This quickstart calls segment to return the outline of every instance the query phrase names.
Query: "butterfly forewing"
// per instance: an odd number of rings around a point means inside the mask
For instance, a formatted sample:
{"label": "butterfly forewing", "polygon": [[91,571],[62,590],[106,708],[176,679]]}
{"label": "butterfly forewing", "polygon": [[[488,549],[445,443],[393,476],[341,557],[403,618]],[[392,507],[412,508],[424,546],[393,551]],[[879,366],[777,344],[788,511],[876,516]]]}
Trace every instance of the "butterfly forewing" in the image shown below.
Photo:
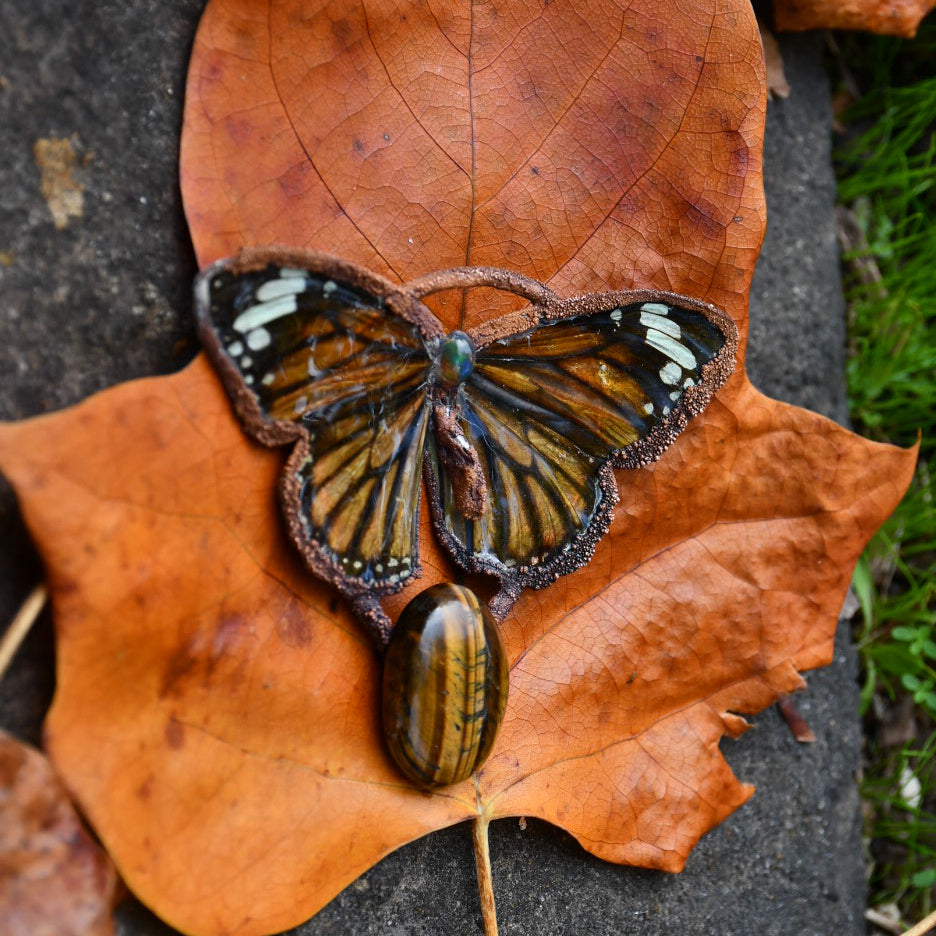
{"label": "butterfly forewing", "polygon": [[724,377],[702,371],[726,343],[725,335],[703,311],[658,301],[620,305],[539,325],[527,332],[494,341],[477,352],[474,370],[460,392],[459,425],[479,456],[489,493],[488,511],[478,519],[466,519],[457,508],[450,482],[444,478],[443,459],[431,459],[439,474],[439,503],[433,505],[451,539],[466,549],[468,564],[535,587],[584,564],[607,525],[616,494],[609,467],[634,467],[655,459]]}
{"label": "butterfly forewing", "polygon": [[418,567],[417,538],[420,473],[427,426],[429,360],[421,334],[413,324],[387,310],[379,298],[328,277],[270,263],[260,269],[234,272],[224,265],[206,272],[207,297],[202,299],[201,322],[212,330],[217,341],[205,343],[228,362],[221,367],[229,382],[232,367],[250,393],[246,398],[234,387],[246,425],[259,439],[270,440],[265,430],[284,421],[303,426],[308,436],[308,450],[292,463],[292,476],[285,484],[288,525],[314,568],[343,585],[354,579],[357,589],[394,590]]}

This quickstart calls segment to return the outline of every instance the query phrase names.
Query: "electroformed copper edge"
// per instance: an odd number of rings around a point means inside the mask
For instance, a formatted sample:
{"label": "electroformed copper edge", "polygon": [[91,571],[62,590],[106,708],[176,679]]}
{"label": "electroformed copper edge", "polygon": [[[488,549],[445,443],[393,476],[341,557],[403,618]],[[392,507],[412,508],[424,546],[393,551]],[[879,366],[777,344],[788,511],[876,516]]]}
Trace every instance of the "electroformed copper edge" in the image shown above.
{"label": "electroformed copper edge", "polygon": [[[437,484],[429,463],[428,445],[423,460],[434,532],[456,563],[466,570],[495,576],[500,588],[488,604],[497,621],[503,620],[524,588],[541,589],[586,565],[609,527],[619,496],[614,470],[643,467],[657,460],[695,416],[699,415],[734,370],[739,336],[735,323],[721,308],[677,293],[645,289],[598,293],[561,299],[546,285],[517,272],[489,267],[462,267],[435,271],[402,286],[353,263],[323,252],[274,247],[246,249],[235,257],[219,261],[201,271],[194,282],[197,332],[231,399],[235,412],[249,435],[262,444],[272,447],[294,443],[280,480],[280,497],[289,535],[310,570],[344,594],[381,649],[385,647],[393,626],[380,604],[380,596],[396,593],[422,574],[417,555],[411,574],[397,583],[367,581],[346,574],[317,542],[305,535],[302,526],[297,468],[309,454],[309,433],[299,423],[268,419],[224,350],[210,320],[208,288],[211,276],[224,269],[236,274],[258,270],[270,264],[301,269],[339,280],[370,295],[402,318],[414,325],[428,342],[447,334],[436,316],[420,300],[427,295],[447,289],[486,286],[502,289],[529,299],[532,305],[467,331],[476,349],[541,324],[643,302],[661,302],[698,311],[718,328],[725,340],[715,357],[701,368],[701,382],[685,390],[670,412],[644,438],[610,454],[598,468],[598,484],[603,497],[589,525],[575,536],[566,549],[540,565],[511,568],[478,559],[445,529]],[[432,397],[428,405],[434,408],[442,403]],[[417,526],[420,504],[415,505]]]}

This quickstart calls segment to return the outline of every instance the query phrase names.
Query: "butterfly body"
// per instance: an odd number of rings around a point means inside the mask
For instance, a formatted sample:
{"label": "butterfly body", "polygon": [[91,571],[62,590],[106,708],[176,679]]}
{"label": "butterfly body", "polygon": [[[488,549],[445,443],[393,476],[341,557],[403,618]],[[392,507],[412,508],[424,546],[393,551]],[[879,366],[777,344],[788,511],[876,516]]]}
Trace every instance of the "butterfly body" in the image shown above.
{"label": "butterfly body", "polygon": [[[479,269],[444,270],[401,287],[328,255],[261,250],[209,267],[195,284],[199,331],[249,433],[268,445],[295,443],[283,476],[282,495],[289,531],[311,569],[343,590],[379,630],[387,628],[377,597],[398,590],[420,572],[417,537],[420,494],[424,474],[436,535],[464,569],[496,575],[502,586],[491,607],[501,617],[524,587],[542,587],[587,562],[609,523],[618,492],[612,469],[641,466],[657,458],[733,369],[736,331],[727,315],[699,301],[650,291],[596,294],[563,301],[541,284],[508,271]],[[474,330],[448,332],[420,300],[432,291],[479,285],[508,289],[532,301],[526,309]]]}
{"label": "butterfly body", "polygon": [[457,387],[469,377],[474,369],[475,357],[475,348],[469,336],[461,331],[455,331],[448,335],[438,346],[436,370],[438,377],[445,386]]}

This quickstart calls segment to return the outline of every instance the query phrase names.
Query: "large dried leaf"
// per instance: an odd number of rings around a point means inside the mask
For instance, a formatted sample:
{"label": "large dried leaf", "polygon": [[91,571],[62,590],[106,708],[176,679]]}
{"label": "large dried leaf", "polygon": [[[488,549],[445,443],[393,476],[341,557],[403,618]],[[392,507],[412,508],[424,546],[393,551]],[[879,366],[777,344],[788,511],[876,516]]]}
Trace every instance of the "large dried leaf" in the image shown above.
{"label": "large dried leaf", "polygon": [[[280,243],[324,249],[400,281],[437,268],[467,264],[507,266],[548,282],[560,294],[651,284],[707,298],[741,315],[764,222],[759,170],[763,103],[763,65],[759,38],[748,7],[739,0],[693,4],[541,3],[378,5],[216,2],[206,12],[193,53],[182,155],[182,184],[190,227],[201,264],[235,253],[241,246]],[[497,311],[490,293],[468,297],[466,328]]]}
{"label": "large dried leaf", "polygon": [[921,21],[936,5],[936,0],[778,0],[774,5],[774,17],[776,28],[780,31],[802,31],[816,29],[862,30],[885,35],[894,35],[913,39]]}
{"label": "large dried leaf", "polygon": [[397,775],[381,749],[377,726],[377,667],[373,652],[334,594],[299,569],[277,523],[273,486],[282,459],[245,441],[208,367],[201,358],[179,375],[127,384],[65,412],[0,429],[0,453],[48,567],[60,640],[59,691],[46,728],[52,755],[135,891],[171,923],[196,933],[272,932],[309,915],[386,852],[425,832],[477,814],[541,816],[569,830],[590,850],[606,859],[678,871],[696,839],[748,797],[717,751],[720,736],[744,730],[735,712],[754,712],[801,683],[795,670],[828,662],[837,612],[860,544],[891,507],[909,476],[911,459],[897,450],[864,442],[818,416],[771,402],[746,386],[679,442],[670,458],[630,479],[625,504],[591,565],[548,590],[525,596],[504,626],[512,666],[510,703],[500,739],[475,788],[470,782],[433,796],[418,793]]}
{"label": "large dried leaf", "polygon": [[6,936],[112,936],[114,931],[111,915],[116,886],[116,871],[105,853],[88,835],[47,759],[5,732],[0,732],[0,931]]}
{"label": "large dried leaf", "polygon": [[[499,743],[475,780],[430,796],[411,789],[390,765],[377,735],[377,658],[336,594],[306,574],[284,539],[273,492],[283,456],[246,442],[211,370],[201,357],[179,375],[125,385],[61,414],[0,428],[0,463],[15,485],[48,569],[59,636],[59,690],[46,727],[52,756],[135,892],[175,926],[198,933],[268,933],[307,917],[389,850],[431,830],[474,816],[538,815],[571,831],[589,851],[610,860],[678,871],[698,837],[750,796],[717,751],[720,737],[744,731],[742,718],[802,684],[798,671],[829,661],[836,618],[858,552],[908,483],[914,455],[863,441],[821,417],[766,399],[738,372],[656,466],[618,475],[623,495],[610,532],[587,567],[521,599],[503,626],[511,667],[509,704]],[[508,266],[548,282],[560,294],[636,285],[673,289],[718,303],[745,325],[746,295],[764,223],[760,168],[764,76],[756,26],[746,0],[680,5],[519,4],[379,7],[214,0],[205,15],[193,55],[182,163],[183,190],[201,262],[270,241],[329,250],[396,279],[462,263]],[[451,326],[462,312],[473,325],[502,311],[500,296],[487,292],[442,300],[436,309]],[[453,573],[425,527],[421,587]],[[386,602],[392,616],[408,595]]]}

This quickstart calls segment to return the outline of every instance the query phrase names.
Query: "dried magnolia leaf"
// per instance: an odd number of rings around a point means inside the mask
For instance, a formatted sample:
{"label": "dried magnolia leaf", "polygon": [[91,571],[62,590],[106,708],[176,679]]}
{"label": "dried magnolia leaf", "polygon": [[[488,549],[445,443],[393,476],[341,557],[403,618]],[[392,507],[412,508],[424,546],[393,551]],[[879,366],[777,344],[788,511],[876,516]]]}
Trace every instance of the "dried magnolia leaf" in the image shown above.
{"label": "dried magnolia leaf", "polygon": [[[718,751],[719,738],[747,727],[734,712],[754,712],[802,684],[796,670],[829,662],[837,612],[862,543],[891,507],[912,472],[912,455],[862,440],[818,416],[767,400],[745,383],[663,461],[626,479],[628,498],[590,565],[545,591],[525,594],[503,628],[511,664],[509,705],[498,744],[477,779],[429,797],[397,776],[378,738],[378,664],[363,634],[327,587],[309,578],[289,551],[278,522],[274,492],[280,457],[245,440],[211,371],[201,358],[177,376],[137,382],[97,396],[71,411],[0,428],[0,462],[15,485],[47,565],[60,641],[59,690],[46,728],[52,754],[135,892],[177,927],[198,932],[275,932],[308,916],[385,853],[422,833],[477,815],[543,817],[571,831],[589,851],[610,860],[678,871],[696,839],[752,793],[734,778]],[[100,442],[116,426],[126,463]]]}
{"label": "dried magnolia leaf", "polygon": [[114,867],[102,849],[89,838],[62,787],[43,755],[0,731],[0,931],[6,936],[108,936],[114,932],[111,916],[116,884]]}
{"label": "dried magnolia leaf", "polygon": [[[431,795],[417,791],[395,771],[381,744],[378,723],[379,661],[337,593],[308,575],[284,538],[275,492],[283,454],[247,441],[209,364],[201,356],[180,374],[117,387],[61,414],[0,428],[0,465],[13,483],[48,570],[59,637],[59,689],[46,726],[51,755],[134,891],[170,923],[198,934],[274,933],[311,915],[383,855],[420,835],[467,818],[534,815],[568,829],[590,852],[611,861],[678,871],[698,838],[751,796],[720,757],[719,739],[746,730],[744,718],[803,684],[798,671],[829,662],[836,620],[857,554],[909,483],[915,454],[866,442],[819,416],[767,399],[749,385],[741,363],[714,401],[653,467],[617,474],[622,500],[592,562],[545,590],[524,593],[502,626],[510,668],[510,696],[501,733],[488,762],[473,779]],[[744,330],[748,289],[765,223],[760,164],[765,78],[756,24],[746,0],[695,5],[527,4],[390,8],[213,0],[192,51],[181,177],[193,237],[201,262],[269,243],[331,251],[398,281],[465,262],[517,269],[563,295],[633,286],[675,290],[722,306]],[[444,294],[433,307],[446,327],[481,325],[517,304],[497,291]],[[420,588],[455,576],[422,515]],[[392,619],[413,591],[409,589],[383,602]]]}
{"label": "dried magnolia leaf", "polygon": [[936,5],[935,0],[778,0],[774,5],[774,19],[777,30],[783,32],[816,29],[862,30],[880,34],[914,38],[920,22]]}

